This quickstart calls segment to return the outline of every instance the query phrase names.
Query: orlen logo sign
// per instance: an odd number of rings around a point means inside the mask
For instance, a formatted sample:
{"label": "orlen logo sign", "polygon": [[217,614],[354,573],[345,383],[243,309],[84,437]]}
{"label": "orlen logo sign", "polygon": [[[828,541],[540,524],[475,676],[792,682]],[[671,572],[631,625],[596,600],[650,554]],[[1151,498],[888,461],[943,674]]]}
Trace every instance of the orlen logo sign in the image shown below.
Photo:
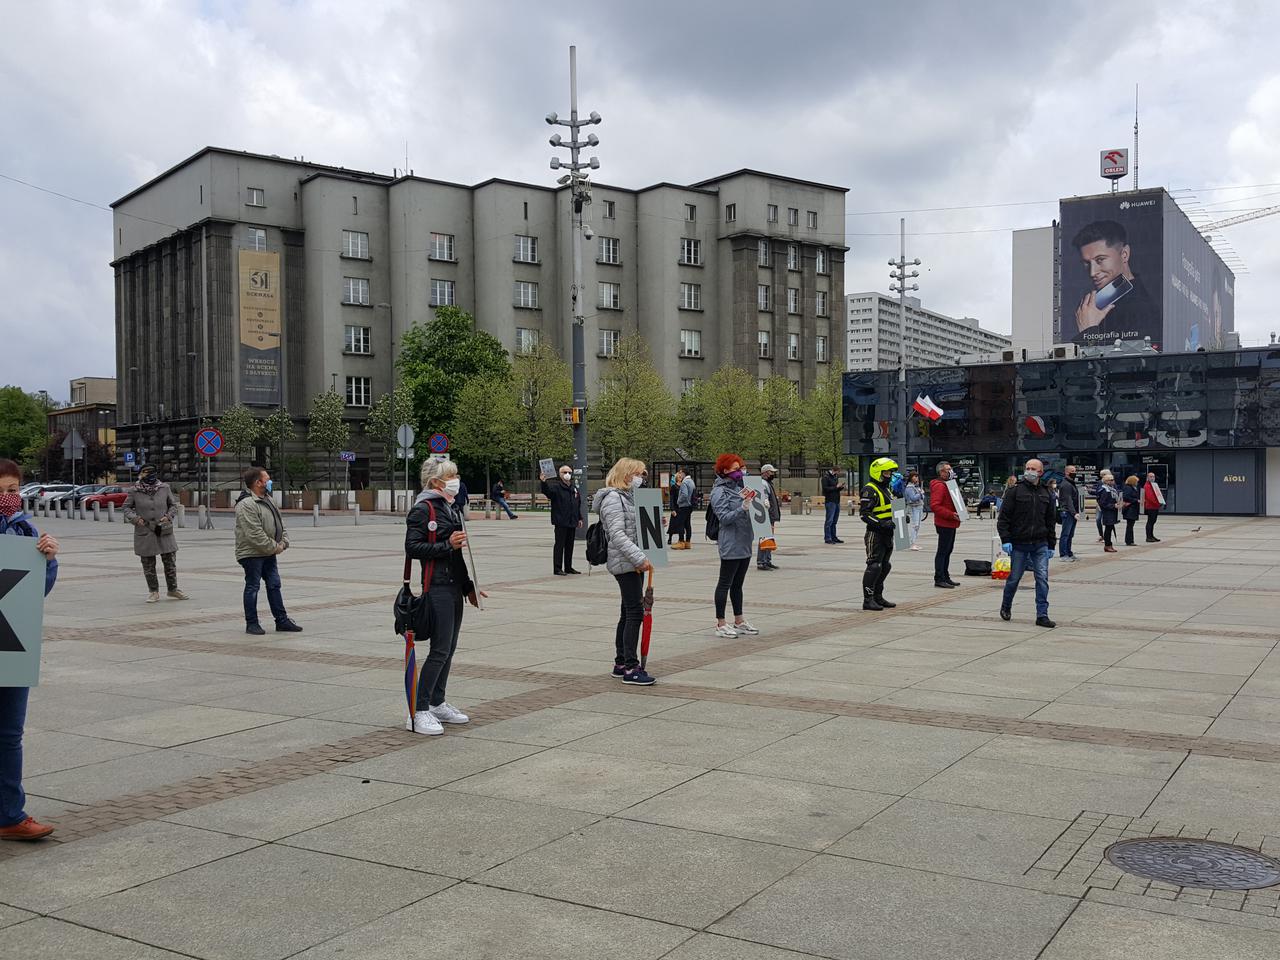
{"label": "orlen logo sign", "polygon": [[1124,177],[1127,173],[1127,150],[1123,149],[1111,149],[1100,153],[1100,176],[1114,180]]}

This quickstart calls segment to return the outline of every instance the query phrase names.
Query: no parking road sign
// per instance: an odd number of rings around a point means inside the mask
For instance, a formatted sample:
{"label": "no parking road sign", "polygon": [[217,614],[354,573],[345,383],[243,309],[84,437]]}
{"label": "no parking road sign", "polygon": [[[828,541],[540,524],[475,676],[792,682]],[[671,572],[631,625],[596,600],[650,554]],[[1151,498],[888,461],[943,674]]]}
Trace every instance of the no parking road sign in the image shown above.
{"label": "no parking road sign", "polygon": [[434,433],[429,440],[429,447],[432,453],[441,454],[446,453],[449,448],[449,442],[447,436],[441,433]]}
{"label": "no parking road sign", "polygon": [[223,448],[223,438],[220,432],[215,428],[204,428],[198,432],[195,438],[195,446],[198,452],[207,457],[217,456]]}

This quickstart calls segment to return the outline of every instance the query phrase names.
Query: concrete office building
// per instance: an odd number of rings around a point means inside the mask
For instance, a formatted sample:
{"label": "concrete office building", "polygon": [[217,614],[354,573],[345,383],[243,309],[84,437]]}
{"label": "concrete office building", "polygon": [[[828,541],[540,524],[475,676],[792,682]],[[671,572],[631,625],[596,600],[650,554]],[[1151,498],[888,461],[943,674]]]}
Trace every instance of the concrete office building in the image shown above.
{"label": "concrete office building", "polygon": [[[190,441],[200,419],[243,401],[266,415],[281,404],[302,419],[315,395],[331,388],[343,393],[354,421],[393,383],[394,345],[411,325],[429,322],[439,305],[461,306],[515,355],[542,341],[569,357],[572,230],[567,191],[498,179],[467,186],[393,172],[388,175],[209,147],[113,203],[121,450],[142,446],[164,451],[173,476],[190,475],[196,465]],[[761,377],[784,375],[806,393],[832,358],[845,355],[845,326],[835,311],[843,285],[845,188],[744,170],[691,185],[662,183],[637,190],[596,184],[586,218],[595,235],[584,247],[588,383],[592,391],[624,336],[643,335],[668,386],[677,394],[724,365],[738,365]],[[356,430],[353,479],[369,476],[369,447]]]}
{"label": "concrete office building", "polygon": [[[951,365],[964,356],[997,353],[1009,348],[1010,337],[983,329],[974,318],[954,318],[922,308],[920,298],[908,297],[906,301],[907,323],[907,362],[909,366]],[[846,369],[851,371],[896,368],[899,364],[902,338],[899,301],[895,296],[873,292],[848,294],[845,298],[848,348]]]}
{"label": "concrete office building", "polygon": [[48,432],[51,437],[77,430],[85,441],[94,440],[111,446],[116,443],[117,382],[115,378],[83,377],[69,381],[69,403],[47,411],[46,416]]}

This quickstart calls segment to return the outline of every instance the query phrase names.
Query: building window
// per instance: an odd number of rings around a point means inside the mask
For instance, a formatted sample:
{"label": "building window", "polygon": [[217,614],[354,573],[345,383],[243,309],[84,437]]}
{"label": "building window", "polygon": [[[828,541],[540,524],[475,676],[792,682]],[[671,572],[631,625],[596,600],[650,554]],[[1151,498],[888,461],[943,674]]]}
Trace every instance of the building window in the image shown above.
{"label": "building window", "polygon": [[815,362],[824,363],[828,361],[827,352],[827,337],[819,335],[815,339]]}
{"label": "building window", "polygon": [[815,256],[815,269],[818,274],[825,274],[828,272],[827,265],[827,251],[823,248],[817,248]]}
{"label": "building window", "polygon": [[800,314],[800,299],[799,294],[800,292],[798,288],[787,288],[787,312],[790,314]]}
{"label": "building window", "polygon": [[618,238],[601,236],[599,237],[598,252],[598,262],[606,264],[620,264],[620,246]]}
{"label": "building window", "polygon": [[731,203],[725,206],[725,216],[724,218],[726,222],[731,222],[736,221],[736,204]]}
{"label": "building window", "polygon": [[538,308],[538,283],[528,281],[515,281],[514,285],[513,302],[515,306],[525,308]]}
{"label": "building window", "polygon": [[600,282],[598,286],[598,307],[602,309],[621,309],[620,298],[620,283]]}
{"label": "building window", "polygon": [[685,221],[690,222],[696,221],[696,206],[692,204],[684,204],[684,217]]}
{"label": "building window", "polygon": [[247,192],[246,205],[256,207],[265,207],[265,193],[263,188],[257,187],[248,187]]}
{"label": "building window", "polygon": [[758,333],[758,356],[762,359],[768,359],[770,356],[770,333],[766,330],[760,330]]}
{"label": "building window", "polygon": [[800,360],[800,337],[798,333],[788,333],[788,360]]}
{"label": "building window", "polygon": [[369,280],[364,278],[343,277],[343,303],[351,305],[362,305],[366,306],[370,304]]}
{"label": "building window", "polygon": [[819,316],[827,316],[827,293],[824,291],[817,291],[815,294],[815,313]]}
{"label": "building window", "polygon": [[701,303],[701,284],[695,283],[680,283],[680,305],[681,309],[699,310],[702,308]]}
{"label": "building window", "polygon": [[694,389],[695,382],[695,378],[681,378],[681,396],[690,392]]}
{"label": "building window", "polygon": [[346,405],[350,407],[366,407],[370,406],[371,384],[371,378],[366,376],[348,376],[345,381],[346,385]]}
{"label": "building window", "polygon": [[818,225],[817,220],[818,216],[816,211],[806,211],[806,224],[807,228],[816,230]]}
{"label": "building window", "polygon": [[797,244],[788,244],[787,249],[787,268],[790,270],[799,270],[799,248]]}
{"label": "building window", "polygon": [[769,240],[765,239],[758,240],[758,258],[759,266],[766,267],[770,265],[771,259],[771,248]]}
{"label": "building window", "polygon": [[757,284],[757,302],[758,310],[763,311],[768,311],[771,309],[770,302],[770,286],[765,284]]}
{"label": "building window", "polygon": [[369,235],[365,232],[342,230],[342,256],[351,258],[369,259]]}
{"label": "building window", "polygon": [[454,261],[454,236],[440,233],[432,233],[430,239],[430,260]]}
{"label": "building window", "polygon": [[603,217],[606,219],[615,219],[616,211],[615,201],[611,200],[603,200]]}
{"label": "building window", "polygon": [[621,331],[612,329],[601,329],[599,332],[599,356],[604,357],[611,357],[616,356],[619,342],[621,338]]}
{"label": "building window", "polygon": [[533,263],[538,263],[538,244],[537,237],[516,234],[513,259],[518,262]]}
{"label": "building window", "polygon": [[247,248],[251,250],[259,251],[263,251],[267,250],[266,230],[262,228],[251,227],[247,229]]}
{"label": "building window", "polygon": [[370,339],[371,328],[365,326],[345,325],[345,352],[351,354],[371,354]]}
{"label": "building window", "polygon": [[799,213],[798,208],[788,208],[787,223],[792,226],[797,226],[799,222]]}
{"label": "building window", "polygon": [[701,330],[683,329],[680,332],[681,356],[696,358],[702,356],[701,349]]}
{"label": "building window", "polygon": [[455,284],[453,280],[437,279],[431,279],[430,306],[436,307],[441,306],[451,306],[455,304]]}
{"label": "building window", "polygon": [[530,354],[535,350],[538,344],[539,336],[539,331],[535,329],[516,327],[516,350],[518,354]]}
{"label": "building window", "polygon": [[767,222],[772,223],[777,223],[779,210],[777,204],[767,204]]}
{"label": "building window", "polygon": [[702,265],[701,248],[701,242],[699,239],[681,238],[680,257],[679,262],[684,265]]}

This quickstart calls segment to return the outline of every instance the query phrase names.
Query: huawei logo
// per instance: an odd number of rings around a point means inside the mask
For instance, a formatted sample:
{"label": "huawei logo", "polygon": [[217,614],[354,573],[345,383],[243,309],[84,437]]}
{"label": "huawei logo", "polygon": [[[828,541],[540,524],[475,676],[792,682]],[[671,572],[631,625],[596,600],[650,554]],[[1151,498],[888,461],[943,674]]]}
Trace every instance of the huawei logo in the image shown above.
{"label": "huawei logo", "polygon": [[1130,201],[1122,201],[1119,206],[1119,209],[1126,210],[1130,208]]}

